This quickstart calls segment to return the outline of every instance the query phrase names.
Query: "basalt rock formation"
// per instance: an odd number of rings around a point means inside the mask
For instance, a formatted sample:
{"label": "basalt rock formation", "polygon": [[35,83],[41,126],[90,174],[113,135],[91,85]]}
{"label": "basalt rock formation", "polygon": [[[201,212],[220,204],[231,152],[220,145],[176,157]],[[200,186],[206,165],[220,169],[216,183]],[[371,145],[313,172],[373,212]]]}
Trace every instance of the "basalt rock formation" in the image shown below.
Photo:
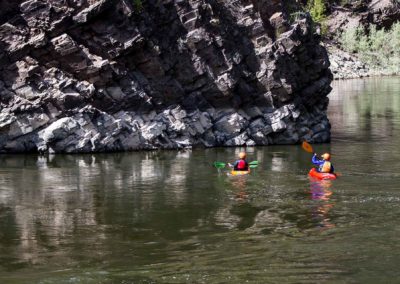
{"label": "basalt rock formation", "polygon": [[92,152],[203,146],[209,147],[218,146],[287,144],[307,140],[313,142],[325,142],[330,140],[330,127],[326,112],[332,77],[326,51],[319,43],[319,36],[314,33],[313,23],[307,14],[293,23],[289,23],[281,1],[247,0],[148,0],[144,1],[120,0],[31,0],[0,2],[0,152]]}

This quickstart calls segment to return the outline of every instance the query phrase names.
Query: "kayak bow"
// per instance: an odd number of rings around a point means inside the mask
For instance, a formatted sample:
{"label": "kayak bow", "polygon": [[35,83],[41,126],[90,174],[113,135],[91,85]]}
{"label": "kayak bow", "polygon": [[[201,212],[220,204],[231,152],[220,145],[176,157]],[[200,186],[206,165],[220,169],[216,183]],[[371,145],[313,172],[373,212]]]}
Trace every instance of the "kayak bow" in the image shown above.
{"label": "kayak bow", "polygon": [[245,175],[250,173],[250,170],[246,171],[237,171],[233,170],[229,173],[231,173],[231,175],[236,176],[241,175]]}

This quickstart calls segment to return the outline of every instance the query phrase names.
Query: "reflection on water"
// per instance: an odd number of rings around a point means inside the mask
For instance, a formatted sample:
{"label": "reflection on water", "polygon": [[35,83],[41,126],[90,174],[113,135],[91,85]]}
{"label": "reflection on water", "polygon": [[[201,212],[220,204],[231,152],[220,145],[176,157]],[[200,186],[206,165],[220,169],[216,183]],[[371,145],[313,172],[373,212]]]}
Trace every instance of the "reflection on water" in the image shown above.
{"label": "reflection on water", "polygon": [[343,174],[336,181],[312,181],[306,176],[311,166],[311,156],[298,145],[247,148],[249,161],[258,160],[261,165],[248,176],[227,176],[228,168],[220,172],[211,166],[214,161],[233,162],[242,148],[202,149],[187,151],[163,151],[110,154],[37,156],[33,155],[0,155],[0,283],[242,283],[246,281],[253,283],[394,283],[399,276],[398,267],[400,259],[397,253],[399,228],[397,219],[400,212],[399,136],[400,116],[400,78],[335,82],[329,114],[332,125],[333,139],[331,144],[314,145],[317,152],[331,152],[336,170]]}
{"label": "reflection on water", "polygon": [[247,180],[248,176],[234,176],[236,177],[231,177],[231,181],[233,189],[233,190],[236,194],[236,198],[240,200],[244,200],[247,199],[248,195],[246,192],[247,184]]}
{"label": "reflection on water", "polygon": [[312,218],[318,225],[320,228],[327,229],[335,227],[335,225],[330,222],[329,212],[332,208],[334,204],[330,200],[333,193],[331,189],[333,182],[330,180],[319,180],[311,179],[310,184],[310,191],[312,200],[316,201],[315,206],[312,206]]}
{"label": "reflection on water", "polygon": [[400,78],[376,78],[372,79],[341,81],[335,82],[334,86],[334,90],[330,96],[330,113],[329,117],[333,125],[334,137],[337,139],[349,139],[356,138],[357,141],[364,141],[379,140],[390,141],[392,137],[397,135],[398,126],[400,118],[400,98],[399,94],[400,88]]}

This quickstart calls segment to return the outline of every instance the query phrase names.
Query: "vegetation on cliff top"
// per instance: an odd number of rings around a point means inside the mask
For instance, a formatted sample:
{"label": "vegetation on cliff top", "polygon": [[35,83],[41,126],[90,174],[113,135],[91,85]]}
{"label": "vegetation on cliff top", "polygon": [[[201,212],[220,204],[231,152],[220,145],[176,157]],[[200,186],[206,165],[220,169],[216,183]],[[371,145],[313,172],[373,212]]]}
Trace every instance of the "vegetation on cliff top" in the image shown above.
{"label": "vegetation on cliff top", "polygon": [[310,14],[315,22],[321,23],[325,20],[326,16],[326,4],[324,0],[313,0],[315,1],[310,1],[309,8],[308,7]]}
{"label": "vegetation on cliff top", "polygon": [[291,19],[295,19],[299,12],[309,12],[314,22],[321,26],[321,32],[323,35],[326,34],[328,29],[326,21],[334,6],[343,6],[357,10],[362,7],[366,7],[371,0],[363,0],[365,1],[357,0],[290,0],[284,1],[285,9],[289,14]]}
{"label": "vegetation on cliff top", "polygon": [[143,5],[142,0],[132,0],[132,4],[133,4],[135,9],[137,10],[135,11],[141,11],[143,9]]}
{"label": "vegetation on cliff top", "polygon": [[292,19],[296,18],[299,12],[306,12],[310,13],[311,17],[312,17],[313,21],[322,26],[322,33],[325,33],[326,29],[325,21],[327,14],[327,0],[308,0],[303,2],[295,1],[289,1],[285,2],[286,7],[285,7],[291,16]]}

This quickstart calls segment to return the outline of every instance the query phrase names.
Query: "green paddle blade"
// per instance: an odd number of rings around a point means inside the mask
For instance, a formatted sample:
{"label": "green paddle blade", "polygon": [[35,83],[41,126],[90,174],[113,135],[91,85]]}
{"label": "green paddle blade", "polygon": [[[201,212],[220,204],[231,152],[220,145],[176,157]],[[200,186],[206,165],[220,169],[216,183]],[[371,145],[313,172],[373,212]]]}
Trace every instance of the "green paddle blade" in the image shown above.
{"label": "green paddle blade", "polygon": [[259,161],[258,163],[258,161],[253,161],[249,163],[249,166],[258,166]]}
{"label": "green paddle blade", "polygon": [[213,166],[214,164],[214,168],[215,166],[217,169],[221,169],[225,167],[227,165],[225,163],[221,162],[214,162]]}
{"label": "green paddle blade", "polygon": [[256,164],[251,165],[250,163],[249,168],[255,168],[259,166]]}

